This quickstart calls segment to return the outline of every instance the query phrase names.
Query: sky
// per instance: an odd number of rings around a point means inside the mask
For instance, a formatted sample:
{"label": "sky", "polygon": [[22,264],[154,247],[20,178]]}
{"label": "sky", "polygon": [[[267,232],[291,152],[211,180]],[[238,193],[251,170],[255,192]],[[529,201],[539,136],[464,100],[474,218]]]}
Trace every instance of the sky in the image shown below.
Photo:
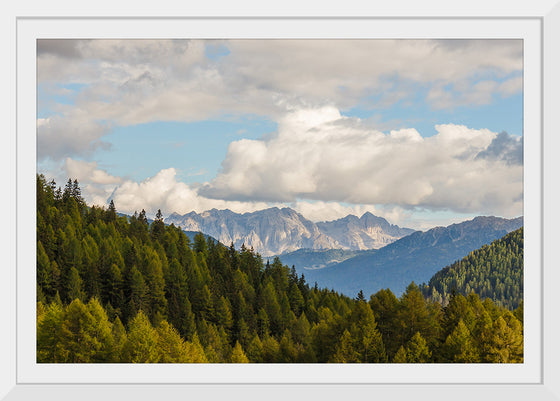
{"label": "sky", "polygon": [[218,208],[243,213],[271,207],[291,207],[312,221],[325,221],[370,212],[398,225],[423,230],[439,225],[446,225],[481,215],[516,217],[523,214],[523,43],[519,40],[92,40],[50,39],[37,41],[37,171],[63,186],[68,178],[78,179],[87,204],[106,205],[112,199],[118,211],[131,214],[144,209],[152,217],[159,208],[165,215]]}

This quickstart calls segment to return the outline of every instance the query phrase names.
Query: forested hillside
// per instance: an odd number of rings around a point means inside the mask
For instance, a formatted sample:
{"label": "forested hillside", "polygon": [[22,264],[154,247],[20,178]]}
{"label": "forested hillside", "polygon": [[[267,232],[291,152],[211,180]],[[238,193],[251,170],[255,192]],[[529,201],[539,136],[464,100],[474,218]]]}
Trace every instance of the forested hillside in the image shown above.
{"label": "forested hillside", "polygon": [[432,277],[427,285],[421,287],[423,294],[445,304],[453,290],[465,295],[475,292],[482,298],[490,298],[498,305],[511,309],[517,308],[523,300],[523,226],[488,245],[472,252],[464,258],[441,270]]}
{"label": "forested hillside", "polygon": [[373,252],[369,250],[324,269],[312,270],[305,274],[312,282],[316,281],[322,286],[335,289],[349,296],[355,296],[360,289],[370,294],[384,288],[391,288],[396,294],[401,295],[411,281],[422,283],[426,282],[437,272],[473,251],[523,226],[523,217],[508,219],[489,216],[480,216],[473,219],[445,227],[436,227],[425,232],[418,231]]}
{"label": "forested hillside", "polygon": [[87,206],[82,199],[78,182],[69,180],[63,189],[39,176],[37,182],[37,362],[87,363],[96,362],[210,362],[288,362],[362,362],[366,363],[393,362],[405,363],[438,362],[499,362],[514,363],[523,361],[523,333],[520,310],[513,313],[473,294],[466,297],[459,294],[450,297],[449,304],[443,309],[438,302],[426,301],[419,288],[412,283],[399,299],[389,290],[382,290],[366,299],[361,292],[355,300],[328,290],[309,286],[304,278],[275,258],[272,263],[265,263],[252,249],[227,247],[199,233],[192,242],[178,227],[163,224],[161,212],[150,225],[144,211],[129,218],[117,215],[113,203],[106,209]]}

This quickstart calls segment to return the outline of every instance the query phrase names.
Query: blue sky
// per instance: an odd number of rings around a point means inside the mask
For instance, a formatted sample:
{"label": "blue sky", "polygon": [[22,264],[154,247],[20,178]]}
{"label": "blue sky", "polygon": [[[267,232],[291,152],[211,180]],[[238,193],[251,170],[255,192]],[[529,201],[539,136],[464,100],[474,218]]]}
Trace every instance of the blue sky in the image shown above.
{"label": "blue sky", "polygon": [[69,175],[81,181],[87,202],[104,205],[111,196],[120,211],[133,213],[141,204],[151,215],[160,207],[165,213],[201,211],[214,207],[242,212],[280,205],[291,206],[312,220],[327,220],[370,211],[397,224],[420,228],[460,221],[483,213],[511,217],[522,214],[522,55],[522,41],[477,40],[473,41],[337,41],[267,40],[235,41],[44,40],[38,43],[38,171],[63,183]]}

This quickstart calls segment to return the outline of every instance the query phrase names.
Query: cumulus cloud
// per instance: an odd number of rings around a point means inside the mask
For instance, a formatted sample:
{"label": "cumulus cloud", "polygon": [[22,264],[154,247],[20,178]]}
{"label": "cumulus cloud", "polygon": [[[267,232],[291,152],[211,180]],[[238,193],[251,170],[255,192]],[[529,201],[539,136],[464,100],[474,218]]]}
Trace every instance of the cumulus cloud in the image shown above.
{"label": "cumulus cloud", "polygon": [[[196,121],[207,118],[218,118],[223,115],[248,114],[266,116],[274,119],[296,109],[330,105],[343,109],[361,105],[385,107],[418,92],[419,88],[432,87],[425,99],[435,108],[449,108],[465,104],[489,104],[495,95],[508,96],[521,91],[522,40],[433,41],[429,40],[241,40],[219,41],[188,40],[38,40],[37,79],[46,89],[70,83],[84,84],[75,99],[75,109],[87,112],[88,121],[80,120],[84,126],[95,126],[97,121],[107,121],[119,125],[130,125],[156,121]],[[206,57],[206,47],[213,47],[217,43],[226,50],[220,58]],[[66,157],[68,152],[62,155],[47,146],[42,153],[55,157]],[[71,125],[76,113],[73,109],[61,115]],[[84,151],[82,146],[65,148],[75,155]],[[89,151],[99,143],[90,141]]]}
{"label": "cumulus cloud", "polygon": [[105,171],[97,168],[97,161],[89,162],[71,159],[70,157],[65,160],[65,170],[68,176],[77,179],[81,182],[105,185],[108,184],[119,184],[122,180],[120,177],[112,176]]}
{"label": "cumulus cloud", "polygon": [[200,212],[214,208],[219,209],[229,209],[237,213],[241,213],[264,209],[272,205],[261,202],[246,202],[211,199],[199,195],[197,189],[175,179],[178,172],[173,168],[160,170],[156,175],[139,182],[128,180],[122,182],[114,191],[111,196],[118,211],[132,214],[143,209],[152,217],[159,208],[165,216],[175,212],[182,214],[194,211]]}
{"label": "cumulus cloud", "polygon": [[122,182],[121,178],[108,174],[105,170],[99,169],[96,162],[90,162],[79,160],[75,160],[71,158],[66,158],[62,166],[61,170],[57,175],[57,181],[62,182],[69,178],[78,180],[82,191],[82,195],[88,205],[106,206],[108,198],[118,184]]}
{"label": "cumulus cloud", "polygon": [[477,158],[487,159],[495,161],[500,160],[512,165],[523,165],[523,142],[521,137],[514,137],[504,132],[502,132],[496,136],[488,147],[477,155]]}
{"label": "cumulus cloud", "polygon": [[[378,212],[394,213],[395,218],[414,207],[494,214],[520,214],[522,207],[522,141],[512,136],[450,124],[437,126],[438,135],[425,139],[413,128],[382,132],[360,119],[342,117],[339,110],[368,105],[383,115],[383,108],[418,93],[427,93],[425,101],[437,109],[448,109],[461,105],[482,105],[522,91],[522,40],[234,40],[228,41],[178,40],[39,40],[38,45],[38,82],[54,100],[66,84],[84,84],[73,87],[72,104],[51,107],[57,114],[37,120],[39,161],[63,162],[66,170],[82,177],[92,200],[103,203],[111,194],[121,211],[130,212],[141,209],[185,213],[192,210],[202,211],[214,207],[246,212],[285,201],[316,219],[373,211],[373,205],[387,204],[389,208]],[[119,179],[98,168],[97,164],[75,161],[109,145],[102,140],[112,127],[159,121],[197,121],[208,118],[219,118],[225,115],[265,115],[278,123],[278,132],[259,140],[241,139],[230,144],[220,174],[199,188],[176,181],[176,170],[167,169],[141,182]],[[219,56],[207,57],[207,47],[220,46]]]}
{"label": "cumulus cloud", "polygon": [[408,219],[412,216],[410,211],[398,206],[389,207],[372,205],[359,205],[343,204],[336,202],[312,201],[299,200],[295,202],[284,204],[280,203],[227,201],[207,198],[199,194],[197,186],[189,185],[177,180],[177,171],[173,168],[161,170],[154,176],[139,182],[112,177],[110,181],[119,185],[103,185],[107,180],[99,180],[96,184],[92,178],[98,175],[100,171],[94,163],[81,162],[69,159],[66,163],[66,170],[71,177],[78,177],[82,186],[86,183],[83,193],[87,199],[95,199],[96,195],[105,194],[105,198],[101,200],[101,195],[96,198],[102,201],[92,203],[97,205],[106,206],[111,198],[119,211],[131,214],[144,208],[151,217],[156,214],[157,209],[161,209],[165,216],[175,212],[183,214],[193,211],[200,213],[213,208],[220,209],[228,209],[238,213],[252,212],[272,207],[290,207],[298,212],[308,219],[315,222],[336,220],[352,214],[359,217],[368,212],[385,218],[392,223],[399,224],[414,224]]}
{"label": "cumulus cloud", "polygon": [[257,200],[268,202],[294,202],[300,199],[345,202],[352,204],[392,204],[407,208],[422,207],[433,209],[448,209],[464,213],[520,214],[522,210],[522,166],[515,159],[520,141],[504,133],[499,135],[486,129],[478,130],[451,124],[436,126],[437,135],[423,139],[415,129],[398,130],[385,134],[356,124],[356,120],[342,116],[333,108],[309,111],[310,119],[304,118],[305,112],[301,111],[280,121],[277,135],[261,140],[242,140],[231,143],[221,171],[214,179],[199,190],[200,195],[211,198],[242,201]]}

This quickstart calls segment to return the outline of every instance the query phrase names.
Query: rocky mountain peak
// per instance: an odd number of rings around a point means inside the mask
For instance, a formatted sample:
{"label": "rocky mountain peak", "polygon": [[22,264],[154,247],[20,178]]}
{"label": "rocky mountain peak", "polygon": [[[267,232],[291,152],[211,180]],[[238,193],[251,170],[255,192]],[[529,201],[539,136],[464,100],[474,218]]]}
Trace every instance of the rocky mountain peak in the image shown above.
{"label": "rocky mountain peak", "polygon": [[[413,231],[390,225],[386,220],[367,212],[360,218],[351,214],[344,218],[330,222],[315,223],[309,220],[291,208],[283,208],[273,207],[267,209],[240,214],[227,210],[212,209],[199,214],[193,211],[182,216],[176,213],[171,214],[165,221],[176,225],[187,231],[200,231],[213,237],[227,245],[233,242],[237,249],[243,244],[248,247],[252,247],[263,256],[275,255],[293,251],[304,248],[311,249],[339,249],[358,250],[380,248]],[[385,228],[389,228],[390,232],[385,232]]]}

